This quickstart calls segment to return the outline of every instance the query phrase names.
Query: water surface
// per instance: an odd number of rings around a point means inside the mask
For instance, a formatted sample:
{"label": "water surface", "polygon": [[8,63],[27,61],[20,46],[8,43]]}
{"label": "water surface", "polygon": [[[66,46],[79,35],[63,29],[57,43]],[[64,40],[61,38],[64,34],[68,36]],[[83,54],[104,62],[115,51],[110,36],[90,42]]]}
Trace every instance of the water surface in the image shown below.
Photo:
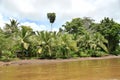
{"label": "water surface", "polygon": [[94,60],[80,61],[70,62],[54,63],[45,64],[33,65],[28,65],[12,66],[4,66],[0,67],[0,80],[120,80],[120,59],[107,59],[103,60]]}

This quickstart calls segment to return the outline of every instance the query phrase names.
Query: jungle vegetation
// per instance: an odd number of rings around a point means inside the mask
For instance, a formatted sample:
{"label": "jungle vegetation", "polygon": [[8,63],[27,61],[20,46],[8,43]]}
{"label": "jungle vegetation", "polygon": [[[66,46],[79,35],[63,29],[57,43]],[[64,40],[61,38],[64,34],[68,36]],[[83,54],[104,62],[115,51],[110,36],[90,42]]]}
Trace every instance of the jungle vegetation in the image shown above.
{"label": "jungle vegetation", "polygon": [[16,59],[14,58],[25,59],[29,59],[33,58],[38,59],[50,59],[63,58],[63,59],[67,58],[86,57],[97,57],[109,55],[119,55],[120,53],[120,24],[116,22],[108,17],[106,17],[103,19],[98,23],[97,23],[92,19],[88,17],[80,18],[75,18],[68,22],[62,25],[58,32],[54,31],[52,31],[52,24],[54,23],[56,16],[56,14],[54,13],[48,13],[47,16],[51,24],[51,31],[33,31],[33,29],[29,26],[24,25],[20,25],[20,24],[17,20],[13,19],[10,20],[10,24],[6,23],[3,29],[0,29],[0,60],[6,61]]}

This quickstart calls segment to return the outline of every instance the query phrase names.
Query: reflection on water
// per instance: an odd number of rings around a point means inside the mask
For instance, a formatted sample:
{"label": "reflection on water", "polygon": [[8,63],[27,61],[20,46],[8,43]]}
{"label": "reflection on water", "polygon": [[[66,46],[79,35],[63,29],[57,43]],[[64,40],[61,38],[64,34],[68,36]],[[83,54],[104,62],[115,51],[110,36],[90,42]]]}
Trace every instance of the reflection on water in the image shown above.
{"label": "reflection on water", "polygon": [[32,65],[28,65],[12,66],[0,67],[0,80],[120,80],[120,59],[107,59],[105,60],[94,60],[84,61],[68,62],[59,63],[47,64]]}

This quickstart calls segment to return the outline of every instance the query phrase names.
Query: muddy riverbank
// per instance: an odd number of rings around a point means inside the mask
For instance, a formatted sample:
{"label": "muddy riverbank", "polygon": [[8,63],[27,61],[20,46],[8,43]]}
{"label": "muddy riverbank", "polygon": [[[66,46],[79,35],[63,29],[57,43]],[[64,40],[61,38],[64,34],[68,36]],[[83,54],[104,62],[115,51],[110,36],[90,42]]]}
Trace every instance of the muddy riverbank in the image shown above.
{"label": "muddy riverbank", "polygon": [[0,66],[5,66],[14,65],[18,66],[16,65],[25,65],[30,64],[28,65],[33,64],[48,64],[52,63],[65,62],[79,61],[86,60],[93,60],[106,59],[116,58],[120,58],[120,56],[115,56],[111,55],[113,56],[109,55],[111,56],[99,57],[88,57],[82,58],[78,58],[72,59],[74,58],[70,59],[40,59],[26,60],[18,60],[7,62],[0,61]]}

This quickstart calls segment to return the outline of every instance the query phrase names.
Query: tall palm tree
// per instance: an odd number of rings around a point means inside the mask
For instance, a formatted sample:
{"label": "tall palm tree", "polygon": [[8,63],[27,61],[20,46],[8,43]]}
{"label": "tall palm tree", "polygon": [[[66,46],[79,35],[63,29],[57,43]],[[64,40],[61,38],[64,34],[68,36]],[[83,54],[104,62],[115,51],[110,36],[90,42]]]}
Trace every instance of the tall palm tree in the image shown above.
{"label": "tall palm tree", "polygon": [[49,20],[51,24],[51,32],[52,30],[52,24],[54,23],[56,16],[56,14],[54,13],[47,13],[47,17]]}

